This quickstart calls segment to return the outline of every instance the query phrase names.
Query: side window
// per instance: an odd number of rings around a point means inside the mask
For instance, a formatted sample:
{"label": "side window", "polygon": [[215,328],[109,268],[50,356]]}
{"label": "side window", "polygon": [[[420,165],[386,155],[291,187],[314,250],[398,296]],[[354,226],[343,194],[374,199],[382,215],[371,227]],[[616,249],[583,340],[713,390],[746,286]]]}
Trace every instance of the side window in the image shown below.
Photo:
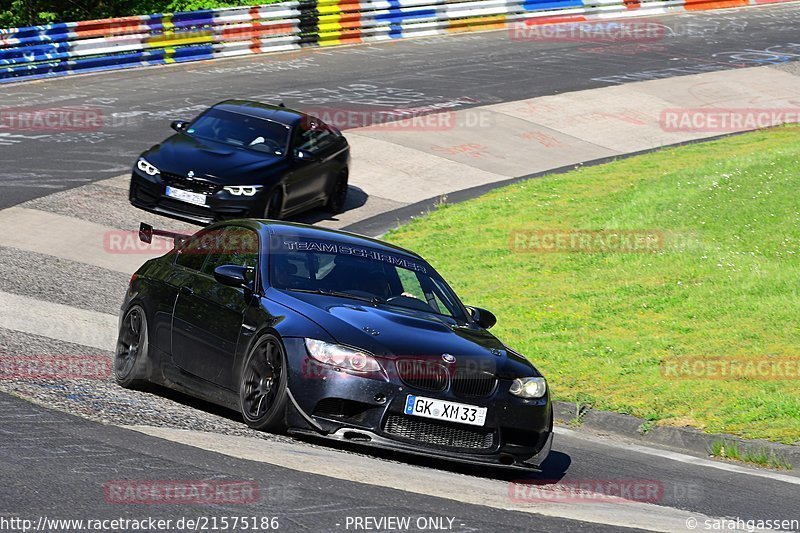
{"label": "side window", "polygon": [[410,270],[402,268],[398,268],[396,269],[402,285],[403,292],[426,302],[426,299],[423,290],[415,273]]}
{"label": "side window", "polygon": [[236,226],[230,226],[211,231],[209,241],[209,258],[202,270],[204,274],[212,275],[218,266],[227,265],[233,265],[253,268],[257,267],[259,249],[258,236],[254,231]]}
{"label": "side window", "polygon": [[208,232],[201,232],[188,239],[180,249],[177,254],[175,261],[177,265],[193,270],[200,271],[208,255],[208,251],[205,245],[205,238]]}
{"label": "side window", "polygon": [[317,150],[321,150],[326,148],[332,144],[336,140],[336,136],[325,124],[320,124],[316,130],[317,140],[316,138]]}
{"label": "side window", "polygon": [[456,314],[458,307],[452,300],[447,297],[446,293],[437,280],[427,277],[421,278],[413,271],[400,268],[396,268],[403,287],[403,294],[417,298],[427,303],[435,312]]}
{"label": "side window", "polygon": [[336,136],[323,122],[303,120],[297,128],[295,132],[294,148],[313,153],[314,153],[327,147],[335,140]]}
{"label": "side window", "polygon": [[434,278],[425,278],[426,280],[423,284],[423,288],[430,305],[441,310],[447,310],[452,314],[456,316],[460,315],[459,308],[455,301],[451,299],[441,282]]}

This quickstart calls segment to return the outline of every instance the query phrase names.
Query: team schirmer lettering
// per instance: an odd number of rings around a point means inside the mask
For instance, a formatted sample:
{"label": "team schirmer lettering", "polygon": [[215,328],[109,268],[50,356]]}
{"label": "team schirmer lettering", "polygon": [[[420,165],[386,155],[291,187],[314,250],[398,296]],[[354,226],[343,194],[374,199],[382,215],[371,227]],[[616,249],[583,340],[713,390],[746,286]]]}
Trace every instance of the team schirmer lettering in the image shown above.
{"label": "team schirmer lettering", "polygon": [[388,263],[424,273],[427,271],[424,266],[404,258],[365,248],[355,247],[333,243],[310,241],[284,241],[283,245],[290,250],[309,251],[315,251],[331,253],[337,253],[343,255],[350,255],[367,258]]}

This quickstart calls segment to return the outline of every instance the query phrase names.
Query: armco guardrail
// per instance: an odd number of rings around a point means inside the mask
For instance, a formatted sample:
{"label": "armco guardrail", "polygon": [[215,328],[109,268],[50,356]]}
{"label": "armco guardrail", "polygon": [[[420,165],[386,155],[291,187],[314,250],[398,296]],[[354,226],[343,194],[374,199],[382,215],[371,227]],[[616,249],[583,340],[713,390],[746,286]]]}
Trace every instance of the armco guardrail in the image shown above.
{"label": "armco guardrail", "polygon": [[308,46],[326,46],[459,32],[509,28],[513,24],[525,26],[561,22],[584,22],[593,19],[732,7],[777,2],[785,0],[471,0],[459,1],[437,0],[318,0],[282,2],[270,5],[139,16],[0,30],[0,83],[101,70],[199,60],[296,49]]}

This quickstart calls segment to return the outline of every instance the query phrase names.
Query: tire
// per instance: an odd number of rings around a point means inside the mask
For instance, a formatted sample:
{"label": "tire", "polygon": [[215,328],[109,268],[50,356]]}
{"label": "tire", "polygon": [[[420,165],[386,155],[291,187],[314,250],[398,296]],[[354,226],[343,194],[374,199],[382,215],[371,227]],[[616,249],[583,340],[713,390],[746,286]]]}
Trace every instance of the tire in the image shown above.
{"label": "tire", "polygon": [[279,338],[268,333],[260,338],[253,346],[245,360],[240,379],[239,396],[240,410],[246,424],[253,429],[275,433],[283,433],[287,428],[288,395],[287,386],[287,360],[283,346]]}
{"label": "tire", "polygon": [[332,192],[325,206],[326,210],[334,214],[339,214],[343,212],[345,207],[348,191],[348,171],[346,167],[339,173]]}
{"label": "tire", "polygon": [[117,384],[125,388],[135,389],[142,388],[147,384],[146,367],[148,363],[148,353],[149,347],[147,317],[142,307],[134,304],[124,315],[121,328],[119,333],[114,361],[114,377]]}
{"label": "tire", "polygon": [[276,188],[271,192],[264,209],[263,218],[274,220],[280,220],[282,209],[282,202],[283,200],[280,188]]}

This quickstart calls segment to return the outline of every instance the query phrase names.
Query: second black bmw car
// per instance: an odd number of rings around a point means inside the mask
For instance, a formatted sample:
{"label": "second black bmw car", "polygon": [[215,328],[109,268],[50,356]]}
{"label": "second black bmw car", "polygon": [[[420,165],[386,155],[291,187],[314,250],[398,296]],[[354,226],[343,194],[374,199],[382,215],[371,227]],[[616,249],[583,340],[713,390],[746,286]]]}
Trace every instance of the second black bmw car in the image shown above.
{"label": "second black bmw car", "polygon": [[171,217],[203,224],[225,219],[247,217],[277,219],[322,205],[335,214],[343,210],[347,195],[350,156],[348,143],[340,131],[309,115],[284,107],[243,100],[228,100],[215,105],[190,122],[176,121],[171,124],[177,133],[141,154],[133,169],[130,188],[130,203],[137,207]]}
{"label": "second black bmw car", "polygon": [[[157,382],[240,411],[247,425],[263,430],[296,432],[461,461],[536,469],[549,453],[552,437],[552,409],[546,380],[526,358],[510,349],[488,331],[496,318],[486,310],[464,306],[442,277],[421,256],[376,240],[310,226],[252,219],[216,223],[178,244],[174,251],[144,264],[133,277],[122,307],[114,376],[122,387],[146,381]],[[153,229],[144,227],[144,240]]]}

